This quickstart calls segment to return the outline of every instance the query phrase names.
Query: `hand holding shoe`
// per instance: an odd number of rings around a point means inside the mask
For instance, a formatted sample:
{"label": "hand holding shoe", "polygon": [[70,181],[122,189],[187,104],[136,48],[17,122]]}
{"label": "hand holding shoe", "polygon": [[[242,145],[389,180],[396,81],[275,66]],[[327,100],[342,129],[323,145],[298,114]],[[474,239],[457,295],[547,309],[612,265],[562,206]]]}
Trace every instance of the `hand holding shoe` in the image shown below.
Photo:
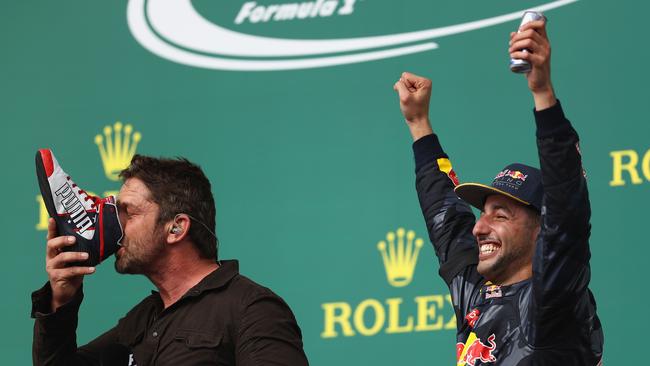
{"label": "hand holding shoe", "polygon": [[95,267],[90,267],[68,266],[74,263],[82,262],[88,259],[88,254],[84,252],[61,251],[64,247],[74,245],[76,238],[73,236],[57,236],[57,232],[55,220],[50,218],[48,224],[48,232],[46,250],[46,269],[52,292],[52,312],[56,311],[59,307],[72,299],[81,286],[84,275],[95,273]]}

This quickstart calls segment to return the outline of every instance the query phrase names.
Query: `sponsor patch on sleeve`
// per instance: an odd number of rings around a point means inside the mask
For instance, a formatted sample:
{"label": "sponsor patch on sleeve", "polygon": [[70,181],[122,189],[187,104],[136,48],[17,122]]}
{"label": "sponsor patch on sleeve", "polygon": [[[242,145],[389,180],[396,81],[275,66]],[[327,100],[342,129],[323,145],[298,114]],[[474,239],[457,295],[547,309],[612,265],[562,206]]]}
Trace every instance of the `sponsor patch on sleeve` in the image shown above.
{"label": "sponsor patch on sleeve", "polygon": [[442,172],[446,173],[450,180],[453,182],[454,186],[457,186],[459,183],[458,177],[452,167],[452,165],[449,159],[445,158],[440,158],[436,160],[439,168]]}

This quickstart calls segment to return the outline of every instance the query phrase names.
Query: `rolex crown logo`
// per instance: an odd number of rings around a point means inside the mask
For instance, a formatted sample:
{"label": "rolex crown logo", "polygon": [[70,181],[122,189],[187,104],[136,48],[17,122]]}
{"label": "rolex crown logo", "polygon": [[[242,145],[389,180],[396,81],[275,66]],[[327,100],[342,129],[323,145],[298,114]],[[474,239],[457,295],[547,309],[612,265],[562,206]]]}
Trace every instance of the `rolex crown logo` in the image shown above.
{"label": "rolex crown logo", "polygon": [[386,236],[386,241],[382,240],[376,245],[382,256],[387,278],[389,284],[395,287],[403,287],[408,285],[412,280],[415,267],[420,250],[423,245],[423,240],[420,238],[415,239],[415,232],[411,230],[407,232],[404,228],[399,228],[394,232],[388,232]]}
{"label": "rolex crown logo", "polygon": [[119,173],[129,165],[131,160],[134,155],[138,144],[141,139],[140,132],[133,132],[133,127],[129,124],[123,126],[122,122],[117,122],[112,126],[104,126],[103,135],[99,134],[95,136],[95,142],[98,147],[102,161],[106,177],[111,180],[115,181],[119,181]]}

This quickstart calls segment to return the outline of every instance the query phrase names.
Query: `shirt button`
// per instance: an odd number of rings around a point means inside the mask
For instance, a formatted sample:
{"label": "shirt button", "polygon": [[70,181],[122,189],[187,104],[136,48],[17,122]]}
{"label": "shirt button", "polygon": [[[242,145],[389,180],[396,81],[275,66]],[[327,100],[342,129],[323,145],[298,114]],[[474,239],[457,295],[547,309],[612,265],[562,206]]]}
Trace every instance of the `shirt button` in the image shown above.
{"label": "shirt button", "polygon": [[155,330],[152,334],[152,335],[154,338],[158,336],[158,332],[156,331]]}

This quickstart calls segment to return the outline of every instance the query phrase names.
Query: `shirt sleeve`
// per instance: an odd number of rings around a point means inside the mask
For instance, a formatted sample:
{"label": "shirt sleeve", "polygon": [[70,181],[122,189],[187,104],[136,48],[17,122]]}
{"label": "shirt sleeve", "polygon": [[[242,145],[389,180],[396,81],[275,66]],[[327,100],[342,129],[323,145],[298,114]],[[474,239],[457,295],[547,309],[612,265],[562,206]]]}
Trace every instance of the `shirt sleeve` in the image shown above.
{"label": "shirt sleeve", "polygon": [[75,297],[52,313],[51,308],[52,291],[49,282],[40,289],[32,293],[32,316],[35,320],[33,339],[32,356],[34,365],[45,366],[64,365],[68,366],[87,365],[99,365],[101,352],[106,346],[116,341],[116,332],[113,328],[84,347],[77,348],[76,333],[79,308],[83,299],[83,292],[80,288]]}
{"label": "shirt sleeve", "polygon": [[279,297],[266,288],[250,298],[244,308],[239,327],[236,345],[236,364],[242,366],[280,365],[295,366],[308,365],[308,361],[304,352],[301,332],[294,316],[288,305]]}
{"label": "shirt sleeve", "polygon": [[547,109],[535,112],[537,128],[537,140],[544,191],[541,220],[541,230],[538,238],[533,261],[533,320],[534,325],[530,343],[539,347],[551,343],[560,328],[573,322],[576,317],[574,307],[591,297],[587,294],[590,277],[590,269],[589,265],[590,207],[586,180],[581,161],[578,135],[566,118],[559,101],[556,105]]}

